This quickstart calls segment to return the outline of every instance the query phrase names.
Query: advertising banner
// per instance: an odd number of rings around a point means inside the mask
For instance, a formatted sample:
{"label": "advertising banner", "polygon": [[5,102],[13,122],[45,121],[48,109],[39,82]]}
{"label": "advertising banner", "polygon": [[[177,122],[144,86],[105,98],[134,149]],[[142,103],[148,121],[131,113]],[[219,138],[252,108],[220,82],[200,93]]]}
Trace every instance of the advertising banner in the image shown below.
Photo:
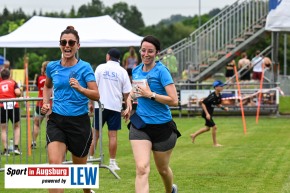
{"label": "advertising banner", "polygon": [[15,164],[11,165],[7,164],[5,166],[5,188],[30,188],[28,189],[35,188],[41,189],[46,188],[71,188],[69,189],[78,188],[92,188],[96,189],[99,188],[99,166],[97,165],[41,165],[37,164],[31,165],[25,165],[23,164],[19,165]]}

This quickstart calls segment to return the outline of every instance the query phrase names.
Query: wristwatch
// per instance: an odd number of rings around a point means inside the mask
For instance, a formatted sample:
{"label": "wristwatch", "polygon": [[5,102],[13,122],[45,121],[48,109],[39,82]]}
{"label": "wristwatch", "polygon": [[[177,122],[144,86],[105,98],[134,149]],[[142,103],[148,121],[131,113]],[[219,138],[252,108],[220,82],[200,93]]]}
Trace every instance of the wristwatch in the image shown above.
{"label": "wristwatch", "polygon": [[152,96],[150,98],[151,100],[155,100],[156,94],[155,92],[152,92]]}

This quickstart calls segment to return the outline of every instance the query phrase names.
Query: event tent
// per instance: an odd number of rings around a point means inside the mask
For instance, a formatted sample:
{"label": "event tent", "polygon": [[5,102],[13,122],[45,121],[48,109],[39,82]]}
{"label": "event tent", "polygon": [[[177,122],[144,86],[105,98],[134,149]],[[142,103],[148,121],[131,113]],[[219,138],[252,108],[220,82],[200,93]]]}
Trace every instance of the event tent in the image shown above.
{"label": "event tent", "polygon": [[34,16],[29,20],[17,29],[9,34],[0,37],[0,47],[7,48],[50,48],[59,47],[60,33],[67,28],[66,27],[71,25],[78,31],[80,38],[80,43],[81,47],[118,47],[139,46],[142,39],[142,37],[135,34],[120,25],[108,15],[103,16],[84,18],[54,18],[50,17]]}
{"label": "event tent", "polygon": [[290,14],[289,10],[290,6],[290,0],[270,0],[269,3],[270,7],[269,5],[270,10],[266,20],[265,30],[270,31],[278,32],[280,31],[285,32],[289,32],[290,30]]}

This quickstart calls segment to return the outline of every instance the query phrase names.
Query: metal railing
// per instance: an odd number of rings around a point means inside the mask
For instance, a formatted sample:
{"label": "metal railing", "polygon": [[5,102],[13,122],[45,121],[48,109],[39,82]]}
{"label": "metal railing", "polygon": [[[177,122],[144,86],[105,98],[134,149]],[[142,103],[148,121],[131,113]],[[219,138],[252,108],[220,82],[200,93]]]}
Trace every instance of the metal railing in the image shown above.
{"label": "metal railing", "polygon": [[224,8],[221,12],[190,34],[188,38],[185,38],[169,47],[164,50],[160,53],[161,57],[166,55],[166,53],[169,48],[173,49],[175,55],[178,61],[178,78],[180,78],[183,71],[188,69],[189,64],[195,69],[197,74],[201,72],[205,68],[212,64],[223,56],[227,55],[231,50],[239,44],[246,41],[251,36],[264,26],[265,19],[268,13],[268,1],[258,0],[239,0],[231,5]]}
{"label": "metal railing", "polygon": [[[8,156],[4,155],[0,155],[0,171],[4,171],[4,164],[41,164],[48,163],[48,159],[46,147],[46,139],[42,133],[45,132],[44,126],[45,124],[40,125],[39,133],[37,141],[37,149],[32,149],[31,145],[35,114],[36,102],[44,99],[40,98],[12,98],[10,99],[0,99],[0,103],[19,103],[20,117],[19,126],[20,124],[20,136],[19,147],[21,154],[19,155],[13,154],[14,138],[15,134],[13,129],[15,125],[14,123],[10,124],[6,117],[6,121],[7,125],[5,131],[1,128],[1,132],[6,132],[6,147],[12,146],[10,151],[13,152]],[[99,142],[98,146],[99,150],[99,158],[89,159],[88,162],[92,163],[97,162],[100,168],[107,168],[117,179],[121,179],[120,178],[117,173],[108,166],[104,164],[104,158],[102,140],[102,108],[99,108]],[[69,155],[64,155],[66,158],[63,164],[71,164],[70,157]],[[0,138],[0,147],[1,153],[3,149],[2,138]],[[100,107],[103,105],[98,101]],[[14,112],[15,108],[12,108],[13,112]],[[13,114],[13,119],[15,118]],[[1,115],[0,120],[1,122]]]}

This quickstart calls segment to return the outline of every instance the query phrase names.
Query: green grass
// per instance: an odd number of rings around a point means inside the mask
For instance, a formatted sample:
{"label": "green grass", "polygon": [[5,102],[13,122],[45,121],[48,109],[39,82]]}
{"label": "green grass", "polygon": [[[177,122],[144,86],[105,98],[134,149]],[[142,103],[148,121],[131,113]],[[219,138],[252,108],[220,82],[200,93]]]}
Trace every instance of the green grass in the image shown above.
{"label": "green grass", "polygon": [[282,114],[290,114],[290,96],[282,96],[278,99],[280,99],[279,104],[279,112]]}
{"label": "green grass", "polygon": [[[178,140],[177,144],[172,156],[170,165],[174,173],[174,182],[178,185],[180,193],[285,193],[290,192],[290,166],[289,162],[290,158],[290,142],[289,138],[290,132],[290,119],[285,117],[272,117],[270,116],[260,117],[258,125],[254,117],[246,117],[247,129],[246,135],[244,134],[242,121],[240,117],[215,117],[215,121],[218,127],[218,131],[217,140],[225,146],[218,148],[212,147],[211,132],[205,133],[196,138],[195,144],[192,144],[189,135],[204,125],[203,119],[199,117],[181,118],[174,118],[182,135]],[[134,189],[135,167],[131,149],[128,138],[128,131],[124,125],[123,129],[119,132],[117,160],[121,169],[118,173],[122,180],[118,180],[106,169],[100,169],[100,188],[95,192],[102,193],[115,193],[124,192],[133,193]],[[160,193],[164,192],[161,180],[156,170],[154,163],[151,163],[150,184],[150,193]],[[47,193],[45,189],[4,189],[4,173],[0,172],[0,192],[11,193],[17,192],[26,193]],[[105,164],[108,164],[107,131],[105,127],[103,140],[104,144]],[[75,193],[83,192],[78,189],[68,189],[64,192]],[[45,152],[43,147],[36,150],[42,150]]]}

